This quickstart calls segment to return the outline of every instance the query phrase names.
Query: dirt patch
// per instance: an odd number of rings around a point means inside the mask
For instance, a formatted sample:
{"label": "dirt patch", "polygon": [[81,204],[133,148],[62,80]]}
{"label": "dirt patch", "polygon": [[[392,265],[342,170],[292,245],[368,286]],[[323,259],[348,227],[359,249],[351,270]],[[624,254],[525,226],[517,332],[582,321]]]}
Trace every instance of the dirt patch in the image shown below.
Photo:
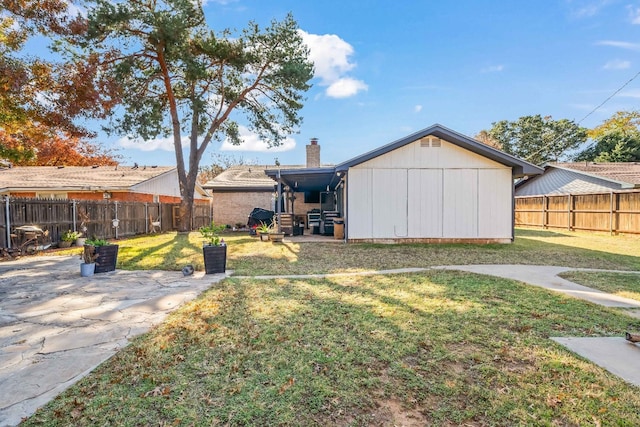
{"label": "dirt patch", "polygon": [[385,400],[377,400],[376,403],[378,406],[373,417],[377,425],[404,427],[414,427],[426,425],[428,420],[417,410],[414,409],[404,408],[399,400],[395,399],[387,399]]}

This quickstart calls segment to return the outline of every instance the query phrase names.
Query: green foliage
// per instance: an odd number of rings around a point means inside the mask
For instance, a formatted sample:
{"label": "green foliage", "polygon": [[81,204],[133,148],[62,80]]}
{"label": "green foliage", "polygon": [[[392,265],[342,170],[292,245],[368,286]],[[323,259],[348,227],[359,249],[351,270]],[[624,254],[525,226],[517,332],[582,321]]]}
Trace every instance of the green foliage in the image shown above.
{"label": "green foliage", "polygon": [[543,117],[539,115],[520,117],[515,123],[505,120],[493,123],[491,128],[488,132],[488,137],[495,142],[506,152],[538,165],[542,165],[546,162],[560,160],[568,151],[576,148],[586,141],[587,135],[587,130],[579,126],[574,122],[568,119],[554,120],[549,117]]}
{"label": "green foliage", "polygon": [[76,231],[66,230],[61,236],[61,240],[63,241],[72,242],[74,241],[82,235],[82,233]]}
{"label": "green foliage", "polygon": [[610,118],[606,120],[600,125],[589,132],[589,136],[592,140],[593,144],[582,151],[574,157],[574,161],[618,162],[635,162],[640,161],[640,113],[636,111],[628,112],[622,111],[616,113]]}
{"label": "green foliage", "polygon": [[256,227],[256,231],[260,233],[268,233],[270,232],[272,228],[267,224],[266,223],[261,221],[260,223],[261,224]]}
{"label": "green foliage", "polygon": [[88,239],[85,241],[85,245],[97,247],[110,245],[110,244],[107,240],[94,238],[95,239]]}
{"label": "green foliage", "polygon": [[216,246],[220,245],[221,241],[220,233],[226,229],[226,225],[217,225],[212,221],[209,226],[204,226],[199,228],[199,231],[205,240],[207,244]]}
{"label": "green foliage", "polygon": [[[122,85],[122,115],[114,117],[109,130],[146,140],[169,136],[173,138],[183,203],[183,224],[189,224],[194,191],[201,157],[211,141],[227,138],[233,144],[242,144],[237,117],[271,146],[278,146],[284,138],[298,129],[302,119],[298,114],[313,71],[312,64],[308,59],[308,50],[299,33],[297,24],[290,14],[281,22],[274,21],[265,30],[252,22],[240,33],[225,29],[217,32],[208,28],[200,2],[189,0],[169,0],[149,2],[114,2],[110,0],[88,1],[88,36],[77,41],[84,47],[85,55],[96,54],[103,60],[104,70]],[[189,164],[185,164],[182,141],[185,132],[188,138]]]}

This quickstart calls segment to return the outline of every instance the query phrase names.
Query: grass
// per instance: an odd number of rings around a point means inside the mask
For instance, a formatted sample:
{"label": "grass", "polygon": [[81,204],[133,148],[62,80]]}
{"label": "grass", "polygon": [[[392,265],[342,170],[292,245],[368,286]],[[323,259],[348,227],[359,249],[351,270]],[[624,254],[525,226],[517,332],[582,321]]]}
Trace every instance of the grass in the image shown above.
{"label": "grass", "polygon": [[[522,264],[551,265],[618,270],[640,270],[640,238],[623,236],[612,237],[605,234],[519,229],[514,244],[501,244],[485,245],[463,244],[425,245],[420,244],[406,245],[320,243],[307,244],[262,242],[243,233],[226,233],[224,237],[228,245],[228,268],[234,271],[236,275],[302,274],[330,273],[409,267],[426,267],[438,265],[465,264]],[[159,235],[137,237],[119,241],[118,268],[131,270],[146,269],[178,270],[191,263],[198,270],[203,270],[202,249],[202,239],[199,233],[184,234],[166,233]]]}
{"label": "grass", "polygon": [[560,276],[573,282],[623,297],[640,301],[640,275],[631,273],[627,274],[603,272],[594,272],[572,271],[561,274]]}
{"label": "grass", "polygon": [[640,328],[640,321],[591,304],[502,279],[448,271],[438,271],[419,274],[306,280],[274,280],[230,279],[213,287],[198,299],[173,313],[164,324],[142,337],[26,421],[24,426],[91,425],[263,425],[443,425],[640,425],[640,396],[638,389],[558,346],[548,336],[614,336],[630,328]]}
{"label": "grass", "polygon": [[[172,313],[163,324],[141,337],[24,422],[24,426],[109,425],[139,426],[282,425],[368,425],[501,426],[524,425],[640,425],[640,390],[549,340],[553,336],[620,336],[627,330],[640,330],[640,321],[614,310],[508,280],[453,271],[439,271],[381,276],[341,276],[323,279],[265,280],[233,277],[215,285],[197,299]],[[405,267],[481,263],[558,265],[640,271],[640,238],[532,230],[519,230],[513,245],[369,245],[266,243],[241,235],[226,234],[229,252],[228,267],[240,275],[340,272]],[[181,269],[186,262],[201,266],[200,235],[165,234],[120,241],[119,268]],[[611,283],[620,278],[620,287],[637,293],[638,287],[622,273],[611,277],[587,275],[585,280]]]}

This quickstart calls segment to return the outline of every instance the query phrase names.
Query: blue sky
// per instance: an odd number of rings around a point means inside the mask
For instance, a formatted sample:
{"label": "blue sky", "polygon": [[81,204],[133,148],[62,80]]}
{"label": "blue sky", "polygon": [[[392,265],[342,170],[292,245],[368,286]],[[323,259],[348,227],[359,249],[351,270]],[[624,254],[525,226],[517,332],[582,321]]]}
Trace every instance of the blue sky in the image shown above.
{"label": "blue sky", "polygon": [[[257,139],[250,137],[241,150],[227,151],[219,144],[210,147],[201,164],[211,163],[211,154],[217,152],[264,164],[272,164],[277,156],[281,164],[304,164],[305,146],[312,137],[320,139],[322,164],[339,163],[436,123],[470,136],[500,120],[516,120],[519,116],[539,114],[579,121],[640,71],[640,1],[594,0],[488,1],[475,0],[441,1],[430,0],[392,1],[208,0],[204,7],[210,26],[216,30],[228,27],[241,29],[252,19],[263,26],[292,12],[308,43],[317,70],[301,114],[304,118],[299,134],[292,135],[283,148],[265,151]],[[123,144],[124,163],[175,165],[175,155],[158,141],[141,146],[116,137],[103,137],[110,144]],[[587,127],[596,126],[617,111],[638,109],[640,98],[640,76],[580,124]]]}

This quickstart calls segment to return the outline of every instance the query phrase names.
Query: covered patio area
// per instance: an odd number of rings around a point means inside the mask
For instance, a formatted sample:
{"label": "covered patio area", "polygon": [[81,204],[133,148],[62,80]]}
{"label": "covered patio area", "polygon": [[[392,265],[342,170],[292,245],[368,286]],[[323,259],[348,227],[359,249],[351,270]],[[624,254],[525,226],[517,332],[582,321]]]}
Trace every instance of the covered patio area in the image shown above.
{"label": "covered patio area", "polygon": [[276,199],[275,208],[279,229],[291,238],[295,238],[299,241],[335,240],[334,233],[340,242],[345,237],[344,222],[344,173],[337,173],[334,167],[311,168],[269,169],[264,172],[276,182]]}

